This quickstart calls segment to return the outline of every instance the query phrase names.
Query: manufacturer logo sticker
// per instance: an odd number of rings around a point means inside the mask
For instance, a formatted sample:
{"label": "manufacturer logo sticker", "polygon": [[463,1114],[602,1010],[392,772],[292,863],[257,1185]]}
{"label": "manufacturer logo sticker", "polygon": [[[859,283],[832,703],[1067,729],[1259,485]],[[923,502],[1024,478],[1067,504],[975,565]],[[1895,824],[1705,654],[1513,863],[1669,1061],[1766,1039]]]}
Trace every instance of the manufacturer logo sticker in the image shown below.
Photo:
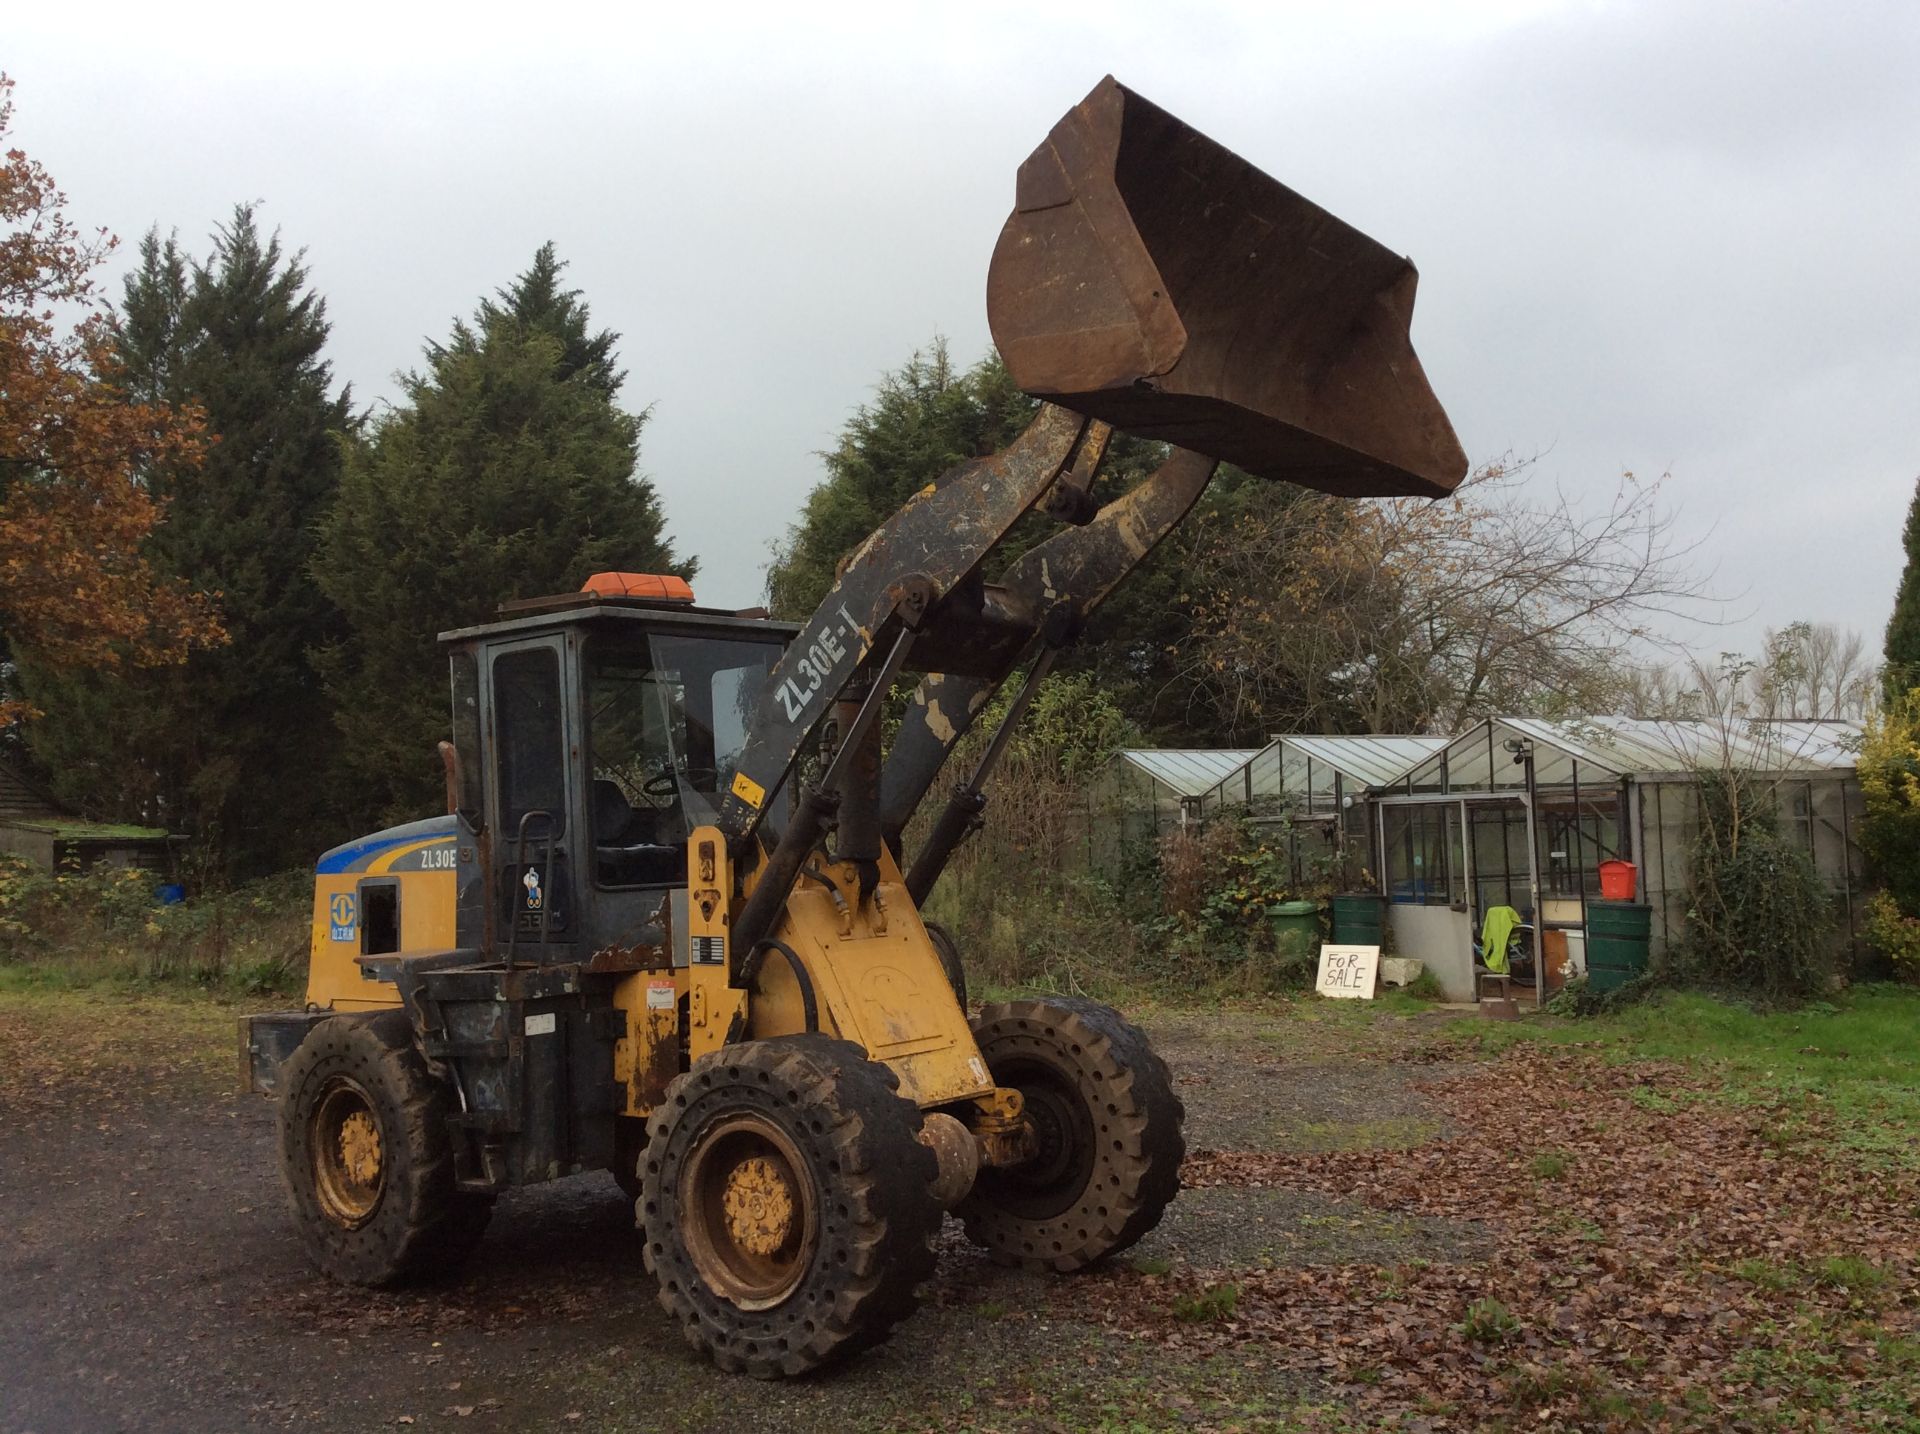
{"label": "manufacturer logo sticker", "polygon": [[331,899],[329,907],[330,931],[330,940],[336,942],[351,942],[357,940],[357,903],[353,893],[336,893]]}

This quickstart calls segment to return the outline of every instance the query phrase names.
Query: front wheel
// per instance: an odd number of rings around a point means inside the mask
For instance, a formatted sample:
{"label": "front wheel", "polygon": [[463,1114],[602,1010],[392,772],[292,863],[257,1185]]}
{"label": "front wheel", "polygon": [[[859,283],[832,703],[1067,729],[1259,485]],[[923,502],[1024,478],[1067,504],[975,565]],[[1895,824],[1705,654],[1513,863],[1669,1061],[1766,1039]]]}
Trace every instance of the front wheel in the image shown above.
{"label": "front wheel", "polygon": [[444,1086],[431,1075],[415,1046],[407,1015],[393,1010],[370,1017],[336,1016],[317,1023],[285,1065],[279,1115],[280,1164],[297,1232],[315,1264],[328,1276],[350,1284],[379,1285],[446,1272],[463,1261],[480,1239],[491,1213],[492,1197],[457,1189],[448,1126],[452,1106]]}
{"label": "front wheel", "polygon": [[1170,1075],[1143,1033],[1110,1008],[1087,1000],[1052,998],[987,1005],[974,1031],[996,1085],[1018,1089],[1035,1134],[1034,1155],[1018,1166],[982,1169],[969,1195],[956,1208],[969,1238],[1003,1262],[1038,1269],[1074,1271],[1132,1245],[1154,1227],[1177,1192],[1184,1148],[1182,1103],[1173,1092]]}
{"label": "front wheel", "polygon": [[896,1077],[857,1046],[814,1034],[739,1043],[704,1057],[672,1084],[654,1117],[640,1172],[646,1263],[659,1282],[659,1301],[691,1343],[724,1370],[760,1376],[797,1375],[881,1341],[915,1306],[917,1288],[934,1270],[933,1238],[943,1215],[929,1188],[936,1172],[935,1153],[919,1140],[921,1112],[898,1094]]}

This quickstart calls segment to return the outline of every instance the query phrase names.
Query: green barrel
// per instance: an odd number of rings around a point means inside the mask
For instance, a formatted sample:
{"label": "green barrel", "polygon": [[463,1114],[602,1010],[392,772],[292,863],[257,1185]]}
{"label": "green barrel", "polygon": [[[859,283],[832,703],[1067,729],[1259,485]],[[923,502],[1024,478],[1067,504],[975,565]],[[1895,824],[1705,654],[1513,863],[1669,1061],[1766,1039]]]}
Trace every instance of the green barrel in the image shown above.
{"label": "green barrel", "polygon": [[1643,975],[1647,971],[1651,925],[1651,907],[1634,903],[1590,901],[1587,906],[1586,960],[1590,987],[1597,991],[1613,990]]}
{"label": "green barrel", "polygon": [[1319,904],[1311,901],[1291,901],[1272,904],[1267,907],[1267,915],[1275,937],[1278,950],[1282,955],[1309,956],[1315,954],[1319,937]]}
{"label": "green barrel", "polygon": [[1339,945],[1382,945],[1385,898],[1375,892],[1332,896],[1331,903],[1332,943]]}

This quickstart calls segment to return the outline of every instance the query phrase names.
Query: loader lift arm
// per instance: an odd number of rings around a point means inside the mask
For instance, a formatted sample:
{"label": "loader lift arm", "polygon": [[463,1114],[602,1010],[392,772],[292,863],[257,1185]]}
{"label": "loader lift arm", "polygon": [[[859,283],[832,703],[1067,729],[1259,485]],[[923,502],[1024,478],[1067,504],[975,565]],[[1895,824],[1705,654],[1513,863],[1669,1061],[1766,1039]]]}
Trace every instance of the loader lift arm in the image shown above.
{"label": "loader lift arm", "polygon": [[899,856],[904,832],[952,752],[978,714],[1022,659],[1031,658],[1027,679],[979,765],[955,790],[906,877],[913,900],[923,902],[955,849],[976,823],[985,803],[983,787],[1036,686],[1063,650],[1078,639],[1092,613],[1188,515],[1218,468],[1215,459],[1177,449],[1154,472],[1128,492],[1102,507],[1089,523],[1057,533],[1014,562],[1001,585],[1035,608],[1045,606],[1049,619],[1024,651],[997,671],[970,675],[932,672],[921,681],[888,754],[882,777],[881,821],[886,840]]}

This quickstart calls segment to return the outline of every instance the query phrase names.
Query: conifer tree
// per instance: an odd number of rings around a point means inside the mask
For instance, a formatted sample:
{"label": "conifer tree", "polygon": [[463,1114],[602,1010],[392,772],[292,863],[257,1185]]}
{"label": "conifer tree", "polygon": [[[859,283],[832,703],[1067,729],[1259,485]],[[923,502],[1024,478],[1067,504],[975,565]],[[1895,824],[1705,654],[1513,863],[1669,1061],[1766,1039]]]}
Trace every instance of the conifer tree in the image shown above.
{"label": "conifer tree", "polygon": [[1915,495],[1910,504],[1904,532],[1905,565],[1885,637],[1883,679],[1886,699],[1891,703],[1920,684],[1920,484],[1916,484]]}
{"label": "conifer tree", "polygon": [[595,570],[692,574],[693,564],[674,555],[654,486],[636,467],[644,415],[625,412],[616,402],[624,377],[614,366],[615,333],[594,328],[580,292],[561,287],[562,266],[549,243],[513,285],[480,304],[471,321],[456,322],[448,341],[427,344],[425,368],[405,377],[405,400],[349,452],[338,499],[324,524],[316,576],[347,619],[346,633],[322,655],[326,686],[343,739],[347,788],[365,820],[403,820],[435,811],[441,790],[435,744],[448,729],[446,662],[434,639],[440,631],[490,619],[502,601],[575,589]]}
{"label": "conifer tree", "polygon": [[156,570],[218,594],[230,641],[172,669],[28,676],[32,698],[49,716],[29,732],[37,755],[61,793],[99,814],[150,821],[190,833],[211,877],[251,876],[301,858],[326,834],[334,735],[320,702],[310,653],[335,635],[337,615],[310,575],[317,526],[340,480],[340,435],[354,425],[349,396],[322,355],[329,332],[324,300],[311,289],[303,259],[260,231],[251,206],[241,205],[217,232],[205,261],[190,260],[174,239],[147,234],[116,318],[115,343],[123,387],[144,402],[200,406],[213,439],[201,464],[155,464],[143,475],[147,488],[167,505],[168,518],[145,543]]}

